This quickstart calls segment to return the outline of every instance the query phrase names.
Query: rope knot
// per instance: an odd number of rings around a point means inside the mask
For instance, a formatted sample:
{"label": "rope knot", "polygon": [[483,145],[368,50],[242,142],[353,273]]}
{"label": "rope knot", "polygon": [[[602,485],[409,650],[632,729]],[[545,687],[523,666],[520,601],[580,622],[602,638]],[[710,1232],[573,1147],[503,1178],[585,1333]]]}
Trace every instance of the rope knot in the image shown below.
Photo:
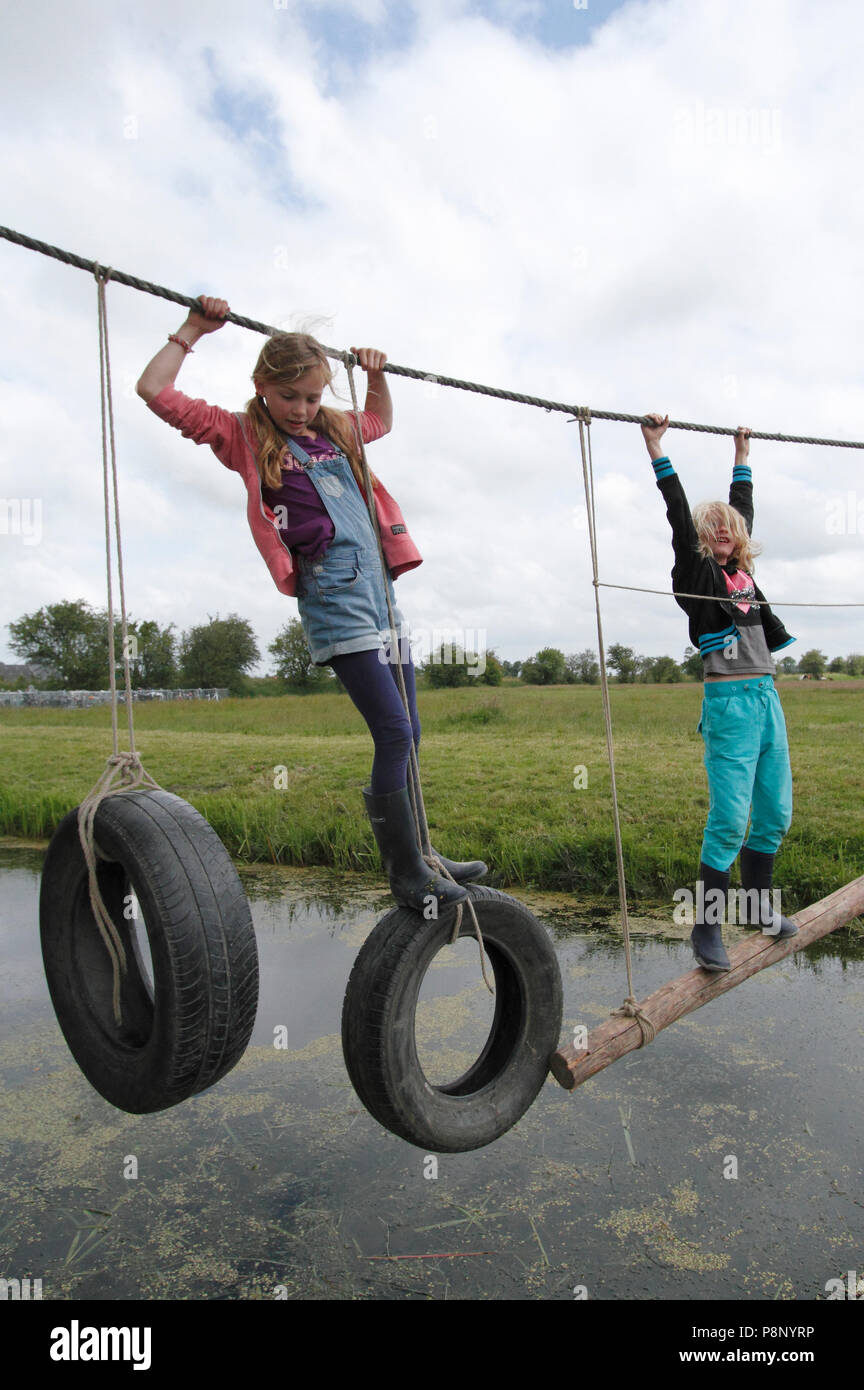
{"label": "rope knot", "polygon": [[136,786],[141,782],[144,775],[144,770],[140,755],[136,751],[126,750],[110,755],[107,760],[107,765],[114,768],[121,778],[121,784],[125,786]]}
{"label": "rope knot", "polygon": [[642,1046],[653,1041],[656,1035],[656,1030],[652,1022],[641,1010],[635,997],[631,995],[626,997],[623,1005],[611,1012],[613,1016],[634,1018],[639,1024],[642,1035]]}

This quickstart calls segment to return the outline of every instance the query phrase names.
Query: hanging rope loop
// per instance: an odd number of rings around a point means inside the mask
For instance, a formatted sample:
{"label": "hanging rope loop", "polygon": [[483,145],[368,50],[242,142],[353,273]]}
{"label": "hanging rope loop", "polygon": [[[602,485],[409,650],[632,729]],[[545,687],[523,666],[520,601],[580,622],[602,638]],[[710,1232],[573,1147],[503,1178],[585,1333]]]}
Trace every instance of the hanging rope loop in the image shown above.
{"label": "hanging rope loop", "polygon": [[142,785],[148,785],[158,789],[158,785],[143,767],[139,754],[128,751],[111,755],[99,780],[80,804],[78,811],[79,838],[87,865],[91,905],[97,925],[111,960],[114,974],[112,1000],[115,1019],[119,1026],[122,1021],[119,996],[121,977],[127,970],[126,953],[116,927],[106,908],[99,889],[96,870],[96,858],[107,859],[95,842],[95,819],[100,805],[107,797],[135,790]]}
{"label": "hanging rope loop", "polygon": [[[96,858],[107,859],[96,844],[94,833],[96,815],[102,801],[110,796],[134,791],[145,785],[159,790],[159,784],[147,773],[135,748],[134,725],[118,490],[116,451],[105,289],[113,270],[95,263],[94,274],[97,284],[97,304],[100,374],[100,396],[106,560],[109,681],[111,693],[113,751],[99,780],[78,807],[79,837],[87,866],[91,909],[112,963],[113,975],[112,1003],[116,1024],[122,1024],[120,1000],[121,976],[127,972],[126,954],[118,932],[101,896],[96,870]],[[123,647],[123,661],[130,750],[123,752],[119,750],[114,617],[111,553],[110,496],[113,487],[113,495]]]}

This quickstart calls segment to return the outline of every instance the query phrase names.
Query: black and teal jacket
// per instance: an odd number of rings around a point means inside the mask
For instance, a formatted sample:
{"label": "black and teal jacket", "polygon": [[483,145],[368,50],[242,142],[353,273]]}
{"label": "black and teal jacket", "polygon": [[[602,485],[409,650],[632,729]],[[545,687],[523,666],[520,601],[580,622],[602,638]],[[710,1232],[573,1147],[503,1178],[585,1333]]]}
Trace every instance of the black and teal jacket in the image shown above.
{"label": "black and teal jacket", "polygon": [[[769,651],[775,652],[795,641],[771,610],[754,580],[754,589],[759,608],[750,607],[748,614],[742,614],[730,599],[721,566],[713,557],[704,557],[699,553],[698,539],[689,504],[680,480],[667,456],[653,462],[656,480],[667,506],[667,517],[671,526],[675,560],[672,572],[672,588],[698,597],[675,599],[688,616],[690,640],[704,658],[711,652],[728,647],[740,637],[739,627],[761,622]],[[728,503],[744,517],[748,534],[752,534],[753,510],[752,472],[749,464],[735,463]]]}

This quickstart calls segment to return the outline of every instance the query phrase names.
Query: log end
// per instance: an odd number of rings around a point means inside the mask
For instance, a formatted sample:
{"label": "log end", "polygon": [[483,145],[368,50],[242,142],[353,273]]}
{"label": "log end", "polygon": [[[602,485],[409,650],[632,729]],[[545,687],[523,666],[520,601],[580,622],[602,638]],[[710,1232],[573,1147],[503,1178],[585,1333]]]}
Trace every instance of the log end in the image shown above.
{"label": "log end", "polygon": [[549,1057],[549,1068],[554,1078],[564,1089],[573,1090],[577,1084],[573,1069],[575,1065],[589,1056],[590,1050],[586,1049],[574,1050],[570,1045],[565,1045]]}

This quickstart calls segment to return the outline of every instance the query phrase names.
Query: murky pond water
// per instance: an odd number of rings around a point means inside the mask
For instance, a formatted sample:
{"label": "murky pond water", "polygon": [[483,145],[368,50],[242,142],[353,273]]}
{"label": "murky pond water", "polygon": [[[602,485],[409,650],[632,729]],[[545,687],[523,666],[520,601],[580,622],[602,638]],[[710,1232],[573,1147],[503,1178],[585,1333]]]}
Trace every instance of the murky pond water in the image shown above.
{"label": "murky pond water", "polygon": [[[828,1280],[864,1265],[864,949],[844,931],[759,975],[661,1033],[651,1046],[629,1055],[570,1095],[550,1078],[524,1119],[493,1145],[471,1154],[428,1156],[382,1129],[361,1106],[346,1076],[340,1041],[341,1000],[356,953],[378,918],[393,905],[385,884],[318,871],[241,868],[259,940],[261,993],[255,1032],[242,1062],[215,1087],[167,1112],[137,1117],[115,1110],[91,1088],[73,1061],[55,1020],[42,970],[38,930],[40,851],[0,847],[0,1276],[42,1278],[45,1299],[271,1299],[280,1285],[291,1299],[571,1299],[578,1284],[594,1299],[818,1299]],[[613,907],[579,906],[568,896],[514,892],[552,932],[564,982],[564,1027],[601,1022],[626,994],[621,936],[607,921]],[[424,1064],[437,1081],[480,1047],[491,1016],[474,945],[464,942],[434,963],[421,998],[418,1033]],[[664,909],[638,906],[633,970],[639,997],[693,966],[689,948]],[[273,1047],[278,1027],[287,1029],[287,1047]]]}

